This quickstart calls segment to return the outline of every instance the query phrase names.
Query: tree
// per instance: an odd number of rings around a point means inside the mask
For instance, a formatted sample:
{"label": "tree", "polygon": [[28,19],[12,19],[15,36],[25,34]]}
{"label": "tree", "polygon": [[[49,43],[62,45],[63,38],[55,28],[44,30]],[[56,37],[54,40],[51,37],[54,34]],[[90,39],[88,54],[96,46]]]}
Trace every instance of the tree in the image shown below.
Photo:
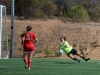
{"label": "tree", "polygon": [[97,6],[93,8],[92,11],[91,16],[91,20],[95,21],[96,22],[100,22],[100,6]]}
{"label": "tree", "polygon": [[6,6],[7,14],[10,15],[11,13],[11,0],[0,0],[0,5],[2,5]]}
{"label": "tree", "polygon": [[86,9],[81,5],[73,5],[69,7],[66,12],[66,16],[70,18],[72,18],[73,21],[78,22],[86,22],[90,20],[89,14],[88,13]]}
{"label": "tree", "polygon": [[29,18],[34,16],[37,12],[38,11],[40,11],[38,9],[40,8],[41,4],[39,1],[40,0],[16,0],[15,3],[16,7],[15,5],[16,9],[15,11],[17,16],[23,16],[25,20],[26,19],[30,19]]}
{"label": "tree", "polygon": [[56,9],[57,9],[56,5],[50,1],[48,1],[44,4],[43,9],[44,13],[48,16],[50,17],[54,15],[56,13]]}

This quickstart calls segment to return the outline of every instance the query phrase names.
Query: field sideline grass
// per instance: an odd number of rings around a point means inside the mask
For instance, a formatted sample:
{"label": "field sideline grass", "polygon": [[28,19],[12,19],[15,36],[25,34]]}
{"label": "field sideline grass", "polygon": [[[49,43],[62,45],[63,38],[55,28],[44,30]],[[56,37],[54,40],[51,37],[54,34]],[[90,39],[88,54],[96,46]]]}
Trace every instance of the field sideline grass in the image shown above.
{"label": "field sideline grass", "polygon": [[98,60],[91,60],[87,62],[86,62],[83,60],[81,60],[81,63],[79,63],[73,60],[62,59],[58,59],[44,58],[35,58],[31,59],[33,60],[32,66],[30,71],[24,68],[24,64],[22,60],[24,59],[21,58],[12,58],[8,59],[4,59],[0,60],[0,75],[100,75],[100,61]]}

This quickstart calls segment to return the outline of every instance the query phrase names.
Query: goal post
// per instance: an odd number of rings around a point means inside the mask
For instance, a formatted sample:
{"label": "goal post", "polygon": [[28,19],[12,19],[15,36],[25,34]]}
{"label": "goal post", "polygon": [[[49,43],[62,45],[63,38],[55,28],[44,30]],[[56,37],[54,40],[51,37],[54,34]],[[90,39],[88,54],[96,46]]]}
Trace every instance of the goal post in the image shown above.
{"label": "goal post", "polygon": [[8,58],[8,35],[7,24],[6,19],[7,21],[6,11],[6,7],[2,5],[0,5],[0,59],[4,58]]}
{"label": "goal post", "polygon": [[0,60],[1,58],[1,50],[2,40],[1,42],[2,38],[2,5],[0,5]]}

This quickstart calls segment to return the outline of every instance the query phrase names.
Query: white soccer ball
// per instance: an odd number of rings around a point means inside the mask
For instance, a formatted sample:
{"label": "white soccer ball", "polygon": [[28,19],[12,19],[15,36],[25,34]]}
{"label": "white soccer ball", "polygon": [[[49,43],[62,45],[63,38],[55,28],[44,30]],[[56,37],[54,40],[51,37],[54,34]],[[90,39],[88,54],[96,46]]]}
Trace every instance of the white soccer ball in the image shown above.
{"label": "white soccer ball", "polygon": [[58,53],[61,54],[63,53],[63,50],[59,49],[61,50],[58,50]]}

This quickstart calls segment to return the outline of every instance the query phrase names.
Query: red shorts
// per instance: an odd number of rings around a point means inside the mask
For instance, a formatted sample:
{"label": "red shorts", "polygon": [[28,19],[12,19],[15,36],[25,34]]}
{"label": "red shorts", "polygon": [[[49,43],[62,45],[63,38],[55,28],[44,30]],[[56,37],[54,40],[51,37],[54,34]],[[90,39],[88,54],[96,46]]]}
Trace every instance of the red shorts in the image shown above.
{"label": "red shorts", "polygon": [[24,44],[23,49],[24,47],[24,52],[33,52],[34,50],[34,44],[33,43],[31,44]]}

